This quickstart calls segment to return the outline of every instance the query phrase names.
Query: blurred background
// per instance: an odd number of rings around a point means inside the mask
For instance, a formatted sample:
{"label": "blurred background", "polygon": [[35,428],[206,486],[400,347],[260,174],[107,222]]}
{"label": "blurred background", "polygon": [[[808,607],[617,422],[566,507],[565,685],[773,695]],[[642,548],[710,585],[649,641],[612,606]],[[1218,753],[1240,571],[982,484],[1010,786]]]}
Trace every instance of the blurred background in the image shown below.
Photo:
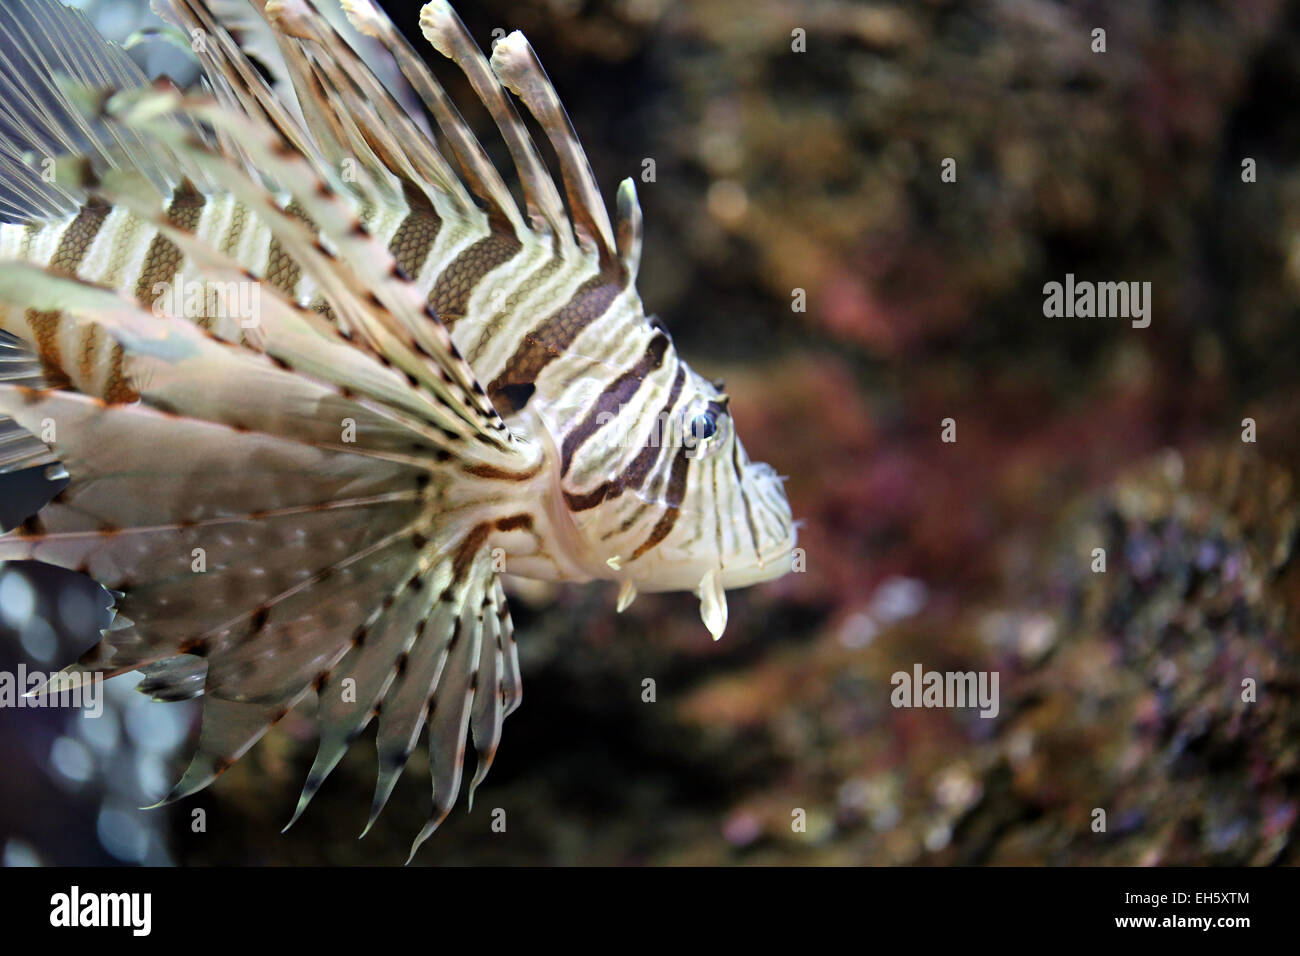
{"label": "blurred background", "polygon": [[[457,9],[484,47],[497,29],[527,33],[571,114],[607,198],[624,176],[636,176],[647,228],[640,291],[695,368],[725,380],[748,452],[787,475],[807,570],[731,596],[731,623],[722,641],[710,641],[692,595],[647,595],[616,617],[612,586],[517,587],[512,598],[526,693],[472,814],[459,804],[417,864],[1294,864],[1300,795],[1300,490],[1300,3],[1269,0],[1082,2],[847,2],[843,0],[462,0]],[[170,787],[197,737],[197,706],[149,703],[125,677],[107,684],[111,711],[98,722],[60,711],[0,708],[0,845],[5,863],[398,864],[431,806],[420,749],[374,831],[358,843],[375,778],[371,737],[356,745],[293,830],[281,837],[316,747],[309,715],[292,714],[212,788],[168,810],[136,811]],[[87,580],[46,567],[0,567],[0,670],[54,668],[91,645],[105,599]],[[927,670],[999,672],[1002,706],[992,721],[972,710],[892,708],[890,675],[919,663]],[[1043,285],[1069,273],[1081,280],[1151,282],[1153,321],[1043,317]],[[112,39],[144,25],[141,1],[82,2]],[[132,51],[148,70],[188,79],[180,52],[149,42]],[[0,482],[5,521],[20,520],[33,483]],[[456,74],[434,67],[489,143],[488,128]],[[417,4],[385,3],[418,47]],[[190,832],[192,809],[207,811],[207,833]],[[507,832],[491,832],[493,809],[506,810]],[[940,181],[944,159],[956,160],[957,182]],[[1105,574],[1090,569],[1097,547],[1108,554]],[[956,421],[956,442],[940,441],[945,418]],[[1255,420],[1257,442],[1242,442],[1244,418]],[[1106,53],[1092,52],[1096,28],[1106,30]]]}

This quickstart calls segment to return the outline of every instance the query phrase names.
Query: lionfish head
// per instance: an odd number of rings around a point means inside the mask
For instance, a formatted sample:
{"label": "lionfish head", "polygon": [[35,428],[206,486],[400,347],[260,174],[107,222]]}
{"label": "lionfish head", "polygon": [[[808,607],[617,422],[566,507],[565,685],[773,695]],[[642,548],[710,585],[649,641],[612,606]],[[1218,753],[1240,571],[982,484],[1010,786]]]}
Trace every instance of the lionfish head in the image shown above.
{"label": "lionfish head", "polygon": [[[693,590],[701,599],[703,620],[716,640],[726,626],[726,590],[775,579],[790,571],[797,536],[782,477],[768,464],[751,461],[740,440],[728,397],[719,383],[713,383],[676,358],[671,344],[664,344],[667,354],[648,396],[638,388],[639,408],[610,414],[609,427],[600,428],[603,441],[585,441],[579,451],[601,457],[616,443],[622,449],[616,474],[591,491],[591,480],[565,488],[570,510],[597,574],[620,583],[619,611],[625,608],[639,591]],[[575,466],[571,472],[592,474],[596,468]]]}

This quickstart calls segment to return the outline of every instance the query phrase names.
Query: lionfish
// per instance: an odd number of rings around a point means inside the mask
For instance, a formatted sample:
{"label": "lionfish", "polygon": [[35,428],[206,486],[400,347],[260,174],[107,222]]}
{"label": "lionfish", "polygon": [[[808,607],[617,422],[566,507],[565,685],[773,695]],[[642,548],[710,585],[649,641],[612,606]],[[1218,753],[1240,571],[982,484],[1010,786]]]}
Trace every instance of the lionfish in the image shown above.
{"label": "lionfish", "polygon": [[[618,583],[619,612],[641,591],[694,590],[715,640],[727,624],[726,590],[776,578],[788,569],[796,534],[780,476],[745,455],[721,389],[683,363],[661,323],[645,315],[636,287],[643,223],[632,179],[621,182],[612,224],[575,131],[532,47],[518,31],[499,39],[485,57],[449,4],[435,0],[420,9],[421,34],[462,72],[504,139],[521,203],[420,56],[372,0],[343,0],[343,17],[323,15],[309,0],[256,0],[233,14],[231,0],[167,0],[161,11],[201,60],[202,82],[183,90],[164,78],[150,83],[125,52],[56,0],[25,0],[0,12],[0,37],[17,51],[0,88],[0,310],[1,471],[43,466],[67,485],[21,527],[0,538],[0,560],[33,559],[86,573],[110,591],[114,616],[102,639],[60,677],[144,672],[140,689],[162,701],[204,696],[198,753],[164,803],[205,788],[297,704],[314,695],[320,740],[293,821],[370,721],[377,718],[378,774],[369,830],[423,732],[427,732],[434,811],[410,850],[413,855],[455,804],[468,741],[477,753],[469,800],[492,764],[505,718],[521,704],[520,664],[500,575]],[[517,97],[554,149],[554,178],[514,105]]]}

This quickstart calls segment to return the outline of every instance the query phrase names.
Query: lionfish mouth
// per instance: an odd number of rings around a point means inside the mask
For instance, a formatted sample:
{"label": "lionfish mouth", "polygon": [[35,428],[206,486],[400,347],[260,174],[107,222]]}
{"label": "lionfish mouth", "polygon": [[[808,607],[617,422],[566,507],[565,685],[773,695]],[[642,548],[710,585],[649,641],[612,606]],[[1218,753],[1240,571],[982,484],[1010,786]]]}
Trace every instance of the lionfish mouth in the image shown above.
{"label": "lionfish mouth", "polygon": [[[751,503],[748,509],[747,546],[725,557],[719,556],[713,566],[706,567],[695,581],[683,575],[691,573],[682,568],[678,577],[650,586],[646,590],[691,589],[699,599],[701,618],[714,640],[719,640],[726,629],[728,618],[727,590],[742,588],[776,579],[792,570],[797,540],[797,527],[782,486],[784,481],[768,464],[752,463],[747,470],[746,480],[759,487],[746,488],[746,496]],[[637,596],[637,585],[630,579],[623,579],[618,598],[617,610],[621,613]]]}
{"label": "lionfish mouth", "polygon": [[715,641],[720,639],[726,627],[728,616],[726,588],[740,588],[779,578],[791,570],[791,561],[795,546],[795,530],[791,527],[789,537],[772,545],[765,553],[761,552],[757,564],[729,568],[721,567],[705,572],[695,590],[701,602],[701,618]]}

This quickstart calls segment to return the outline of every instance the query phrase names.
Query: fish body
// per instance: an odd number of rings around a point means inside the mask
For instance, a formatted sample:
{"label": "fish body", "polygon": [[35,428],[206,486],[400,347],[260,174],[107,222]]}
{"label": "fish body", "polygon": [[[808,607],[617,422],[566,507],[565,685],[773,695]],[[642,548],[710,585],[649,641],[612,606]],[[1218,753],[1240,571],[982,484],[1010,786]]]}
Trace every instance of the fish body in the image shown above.
{"label": "fish body", "polygon": [[[667,332],[645,316],[635,283],[641,244],[640,212],[630,179],[621,184],[612,222],[567,116],[526,39],[511,33],[485,58],[446,2],[425,5],[420,28],[434,48],[461,68],[506,142],[524,201],[518,204],[445,93],[380,10],[366,0],[343,4],[352,28],[378,46],[385,69],[373,71],[310,2],[254,2],[260,33],[231,24],[228,2],[173,1],[165,12],[200,54],[206,91],[146,84],[121,51],[90,37],[85,21],[53,0],[26,0],[0,31],[49,72],[29,81],[0,74],[11,106],[0,111],[0,207],[13,221],[0,226],[0,329],[27,344],[31,362],[0,352],[0,407],[14,440],[0,432],[0,471],[61,460],[71,482],[40,514],[0,541],[0,559],[35,558],[86,572],[116,594],[116,618],[102,641],[68,672],[144,670],[143,690],[165,700],[204,693],[200,750],[169,800],[203,788],[299,701],[314,693],[322,741],[298,813],[358,734],[377,717],[380,766],[372,823],[423,730],[429,736],[435,811],[417,847],[455,803],[467,740],[477,748],[476,787],[492,762],[504,718],[522,699],[517,654],[500,575],[618,583],[620,612],[640,591],[694,590],[714,637],[726,627],[726,592],[788,571],[795,533],[779,478],[743,453],[723,393],[680,359]],[[517,99],[539,122],[558,158],[557,184],[513,106]],[[278,54],[274,89],[244,56],[255,40]],[[445,145],[439,149],[415,103],[423,103]],[[92,58],[77,66],[68,37]]]}

